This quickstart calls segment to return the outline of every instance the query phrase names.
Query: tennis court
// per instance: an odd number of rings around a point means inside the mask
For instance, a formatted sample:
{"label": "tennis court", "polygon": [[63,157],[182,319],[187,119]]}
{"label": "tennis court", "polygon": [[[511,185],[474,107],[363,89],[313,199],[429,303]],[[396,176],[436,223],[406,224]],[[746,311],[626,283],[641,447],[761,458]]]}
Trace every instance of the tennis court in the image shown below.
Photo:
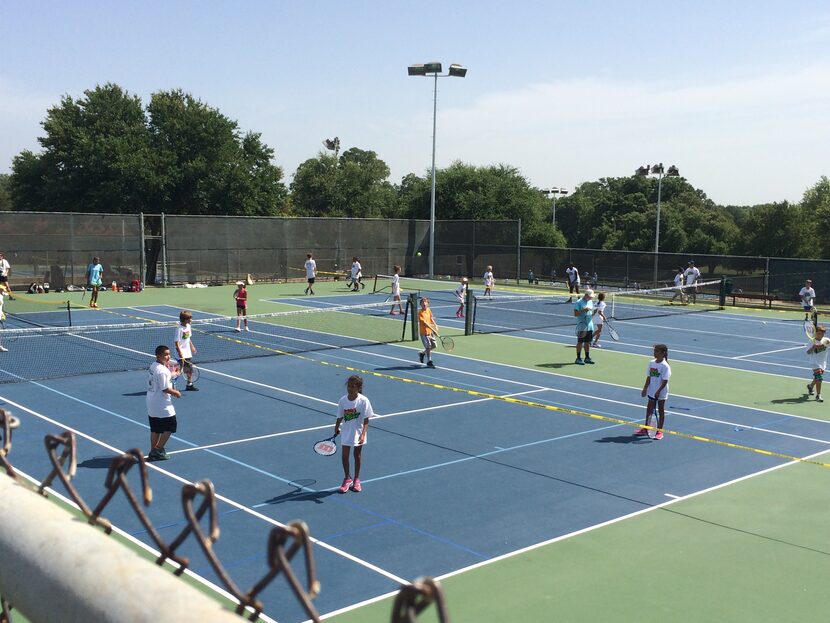
{"label": "tennis court", "polygon": [[[418,363],[418,342],[411,341],[411,315],[390,315],[385,293],[351,294],[338,282],[318,284],[318,297],[302,297],[303,284],[255,285],[250,288],[251,313],[302,312],[253,320],[248,334],[233,331],[231,287],[101,294],[101,310],[72,310],[72,327],[19,334],[0,364],[0,404],[21,419],[10,458],[19,471],[41,479],[50,469],[43,450],[44,434],[76,430],[79,472],[73,481],[85,499],[98,500],[111,458],[130,448],[148,449],[144,391],[153,346],[172,341],[172,325],[183,307],[193,311],[200,388],[175,401],[180,427],[167,446],[173,459],[150,466],[154,498],[147,512],[163,537],[171,541],[183,527],[181,484],[210,478],[217,493],[221,535],[214,547],[230,577],[242,588],[255,584],[266,571],[265,550],[270,529],[300,518],[309,526],[321,589],[313,604],[324,618],[340,621],[386,621],[399,586],[424,575],[441,579],[451,620],[687,621],[716,620],[774,621],[823,615],[830,605],[824,586],[830,563],[825,529],[830,433],[826,408],[806,395],[805,339],[800,312],[723,311],[705,300],[683,312],[618,320],[619,340],[592,351],[595,366],[574,366],[574,324],[557,321],[551,308],[572,309],[560,294],[545,300],[518,287],[509,292],[520,296],[487,321],[500,329],[463,336],[470,323],[456,317],[452,283],[404,282],[404,289],[430,295],[438,325],[455,338],[455,351],[435,353],[435,371]],[[361,493],[337,493],[342,474],[339,458],[314,455],[311,445],[333,433],[335,407],[351,374],[361,374],[375,411],[364,456]],[[640,392],[653,343],[667,343],[672,370],[665,439],[658,441],[632,436],[645,414]],[[303,621],[309,617],[279,577],[261,595],[268,620]],[[116,497],[105,513],[120,529],[152,546],[147,531],[124,500]],[[190,569],[214,584],[222,583],[198,546],[185,542],[183,552],[192,559]],[[526,320],[548,313],[551,322]]]}

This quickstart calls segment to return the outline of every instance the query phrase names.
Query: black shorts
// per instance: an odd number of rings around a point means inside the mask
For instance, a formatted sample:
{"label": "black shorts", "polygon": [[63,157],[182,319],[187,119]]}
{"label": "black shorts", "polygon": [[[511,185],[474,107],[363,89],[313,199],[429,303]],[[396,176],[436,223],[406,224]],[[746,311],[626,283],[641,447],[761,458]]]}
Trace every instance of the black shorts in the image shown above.
{"label": "black shorts", "polygon": [[151,432],[159,434],[167,432],[174,433],[177,431],[177,419],[175,415],[173,416],[160,418],[148,416],[149,424]]}
{"label": "black shorts", "polygon": [[237,309],[237,315],[247,315],[247,307],[245,306],[237,306],[236,311]]}
{"label": "black shorts", "polygon": [[568,286],[569,288],[569,292],[572,293],[574,292],[579,293],[579,285],[581,285],[577,282],[569,282]]}
{"label": "black shorts", "polygon": [[0,283],[7,283],[9,278],[7,277],[9,276],[4,276],[0,275]]}
{"label": "black shorts", "polygon": [[590,343],[593,337],[594,332],[592,331],[585,331],[583,336],[578,336],[578,343]]}
{"label": "black shorts", "polygon": [[315,278],[313,277],[309,278],[307,280],[309,284],[314,284],[315,282]]}

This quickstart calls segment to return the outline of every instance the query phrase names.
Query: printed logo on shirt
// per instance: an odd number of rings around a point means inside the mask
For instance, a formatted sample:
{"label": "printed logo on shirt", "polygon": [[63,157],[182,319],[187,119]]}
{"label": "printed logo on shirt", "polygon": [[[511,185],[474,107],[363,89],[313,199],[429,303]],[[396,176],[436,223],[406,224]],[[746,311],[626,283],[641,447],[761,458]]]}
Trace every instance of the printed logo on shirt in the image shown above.
{"label": "printed logo on shirt", "polygon": [[343,414],[344,421],[350,421],[356,419],[360,417],[360,411],[355,408],[345,408]]}
{"label": "printed logo on shirt", "polygon": [[191,338],[191,333],[190,331],[186,331],[182,333],[182,338],[183,340],[187,340]]}
{"label": "printed logo on shirt", "polygon": [[814,348],[814,353],[821,353],[827,350],[827,345],[821,344],[816,344]]}
{"label": "printed logo on shirt", "polygon": [[654,368],[649,368],[649,376],[652,377],[660,377],[660,372],[659,368],[653,367]]}

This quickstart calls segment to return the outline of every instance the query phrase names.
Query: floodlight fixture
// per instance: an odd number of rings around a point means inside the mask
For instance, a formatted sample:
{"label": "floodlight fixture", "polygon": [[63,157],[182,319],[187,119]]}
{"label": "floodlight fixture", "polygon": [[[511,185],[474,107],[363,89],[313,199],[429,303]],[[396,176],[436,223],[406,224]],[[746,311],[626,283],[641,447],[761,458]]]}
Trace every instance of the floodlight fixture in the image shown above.
{"label": "floodlight fixture", "polygon": [[458,64],[451,64],[448,73],[449,76],[455,77],[459,77],[464,78],[468,70],[462,66]]}

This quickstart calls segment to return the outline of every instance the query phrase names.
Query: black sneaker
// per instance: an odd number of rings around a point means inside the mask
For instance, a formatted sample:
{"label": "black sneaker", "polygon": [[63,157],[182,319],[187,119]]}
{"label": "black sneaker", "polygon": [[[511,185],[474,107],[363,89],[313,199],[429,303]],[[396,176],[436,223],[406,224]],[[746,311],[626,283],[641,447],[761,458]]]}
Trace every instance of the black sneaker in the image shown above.
{"label": "black sneaker", "polygon": [[197,387],[195,385],[191,384],[190,384],[186,386],[185,390],[188,391],[199,391]]}
{"label": "black sneaker", "polygon": [[159,452],[158,450],[154,448],[149,453],[147,457],[147,460],[153,461],[155,460],[159,460]]}
{"label": "black sneaker", "polygon": [[419,352],[418,356],[421,363],[424,363],[425,352]]}
{"label": "black sneaker", "polygon": [[433,361],[429,360],[426,365],[428,368],[432,368],[435,369],[436,367]]}
{"label": "black sneaker", "polygon": [[162,448],[157,450],[156,460],[168,460],[171,458],[170,457],[164,448]]}

